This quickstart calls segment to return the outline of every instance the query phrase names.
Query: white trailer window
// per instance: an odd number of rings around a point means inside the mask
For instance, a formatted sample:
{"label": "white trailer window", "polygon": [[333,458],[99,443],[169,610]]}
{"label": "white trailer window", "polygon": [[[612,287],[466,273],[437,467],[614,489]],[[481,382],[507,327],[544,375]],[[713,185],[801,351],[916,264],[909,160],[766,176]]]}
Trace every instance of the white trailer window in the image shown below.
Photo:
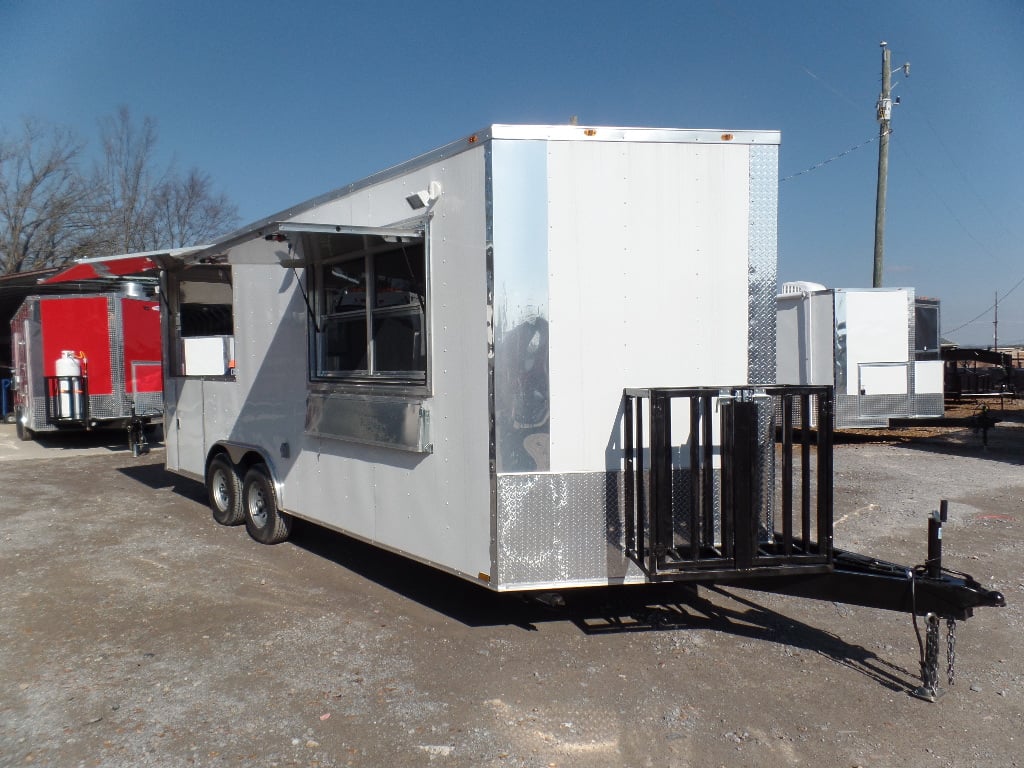
{"label": "white trailer window", "polygon": [[201,266],[168,275],[168,295],[172,316],[170,345],[171,357],[170,364],[174,376],[233,376],[234,357],[233,293],[230,268]]}
{"label": "white trailer window", "polygon": [[422,383],[426,381],[428,347],[426,338],[427,278],[425,246],[422,238],[343,234],[319,234],[308,238],[307,243],[315,252],[311,273],[316,321],[311,342],[315,378],[365,379],[406,383]]}

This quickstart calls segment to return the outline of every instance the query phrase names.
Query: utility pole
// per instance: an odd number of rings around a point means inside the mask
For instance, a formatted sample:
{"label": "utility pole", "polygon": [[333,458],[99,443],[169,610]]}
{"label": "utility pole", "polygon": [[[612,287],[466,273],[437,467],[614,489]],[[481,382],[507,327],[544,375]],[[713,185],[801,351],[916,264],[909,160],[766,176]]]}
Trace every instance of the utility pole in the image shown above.
{"label": "utility pole", "polygon": [[994,316],[993,324],[994,328],[993,343],[993,351],[998,352],[998,292],[995,293]]}
{"label": "utility pole", "polygon": [[[888,152],[892,106],[899,103],[899,97],[894,102],[891,96],[891,55],[885,40],[880,43],[882,50],[882,89],[876,107],[876,116],[880,126],[879,133],[879,152],[876,199],[873,275],[873,288],[882,287],[883,278],[884,238],[888,166]],[[909,76],[910,64],[906,63],[901,67],[905,76]]]}

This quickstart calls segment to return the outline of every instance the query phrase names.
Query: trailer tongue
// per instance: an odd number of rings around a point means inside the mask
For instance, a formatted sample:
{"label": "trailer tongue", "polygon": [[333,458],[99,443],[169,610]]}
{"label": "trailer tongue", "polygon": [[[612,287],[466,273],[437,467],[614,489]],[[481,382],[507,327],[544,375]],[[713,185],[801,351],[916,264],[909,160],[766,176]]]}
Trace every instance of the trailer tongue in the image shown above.
{"label": "trailer tongue", "polygon": [[[977,607],[1005,607],[1005,597],[966,575],[942,568],[942,524],[947,519],[947,501],[929,519],[927,559],[922,566],[908,567],[833,547],[832,387],[740,387],[628,389],[624,392],[625,493],[627,553],[652,581],[713,583],[908,613],[912,616],[920,647],[922,685],[912,693],[933,702],[939,694],[937,684],[939,621],[948,621],[948,681],[952,685],[956,621],[970,618]],[[916,621],[924,616],[927,640],[923,642]]]}

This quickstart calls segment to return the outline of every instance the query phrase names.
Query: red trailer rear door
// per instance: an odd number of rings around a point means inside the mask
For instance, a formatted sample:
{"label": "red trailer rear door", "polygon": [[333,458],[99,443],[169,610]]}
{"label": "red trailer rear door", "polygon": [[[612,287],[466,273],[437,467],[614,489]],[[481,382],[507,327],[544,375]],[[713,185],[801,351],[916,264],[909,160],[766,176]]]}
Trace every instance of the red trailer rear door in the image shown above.
{"label": "red trailer rear door", "polygon": [[43,345],[44,376],[56,376],[56,362],[63,351],[67,350],[84,355],[86,361],[83,371],[88,377],[89,395],[113,395],[111,368],[111,343],[110,315],[108,297],[61,297],[43,298],[40,302],[40,320]]}
{"label": "red trailer rear door", "polygon": [[123,324],[125,380],[126,389],[128,393],[161,392],[162,388],[160,306],[158,302],[127,298],[121,299]]}

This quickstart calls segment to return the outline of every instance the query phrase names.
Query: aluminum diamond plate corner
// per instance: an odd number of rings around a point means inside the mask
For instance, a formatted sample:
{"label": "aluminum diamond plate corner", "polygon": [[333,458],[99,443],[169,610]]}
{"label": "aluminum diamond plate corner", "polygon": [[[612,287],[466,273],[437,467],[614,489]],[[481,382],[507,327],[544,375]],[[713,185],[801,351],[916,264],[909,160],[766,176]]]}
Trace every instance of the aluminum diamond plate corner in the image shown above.
{"label": "aluminum diamond plate corner", "polygon": [[755,145],[750,147],[748,247],[748,297],[749,309],[748,348],[748,376],[750,384],[773,384],[776,376],[776,311],[777,255],[778,157],[778,147],[774,145]]}

